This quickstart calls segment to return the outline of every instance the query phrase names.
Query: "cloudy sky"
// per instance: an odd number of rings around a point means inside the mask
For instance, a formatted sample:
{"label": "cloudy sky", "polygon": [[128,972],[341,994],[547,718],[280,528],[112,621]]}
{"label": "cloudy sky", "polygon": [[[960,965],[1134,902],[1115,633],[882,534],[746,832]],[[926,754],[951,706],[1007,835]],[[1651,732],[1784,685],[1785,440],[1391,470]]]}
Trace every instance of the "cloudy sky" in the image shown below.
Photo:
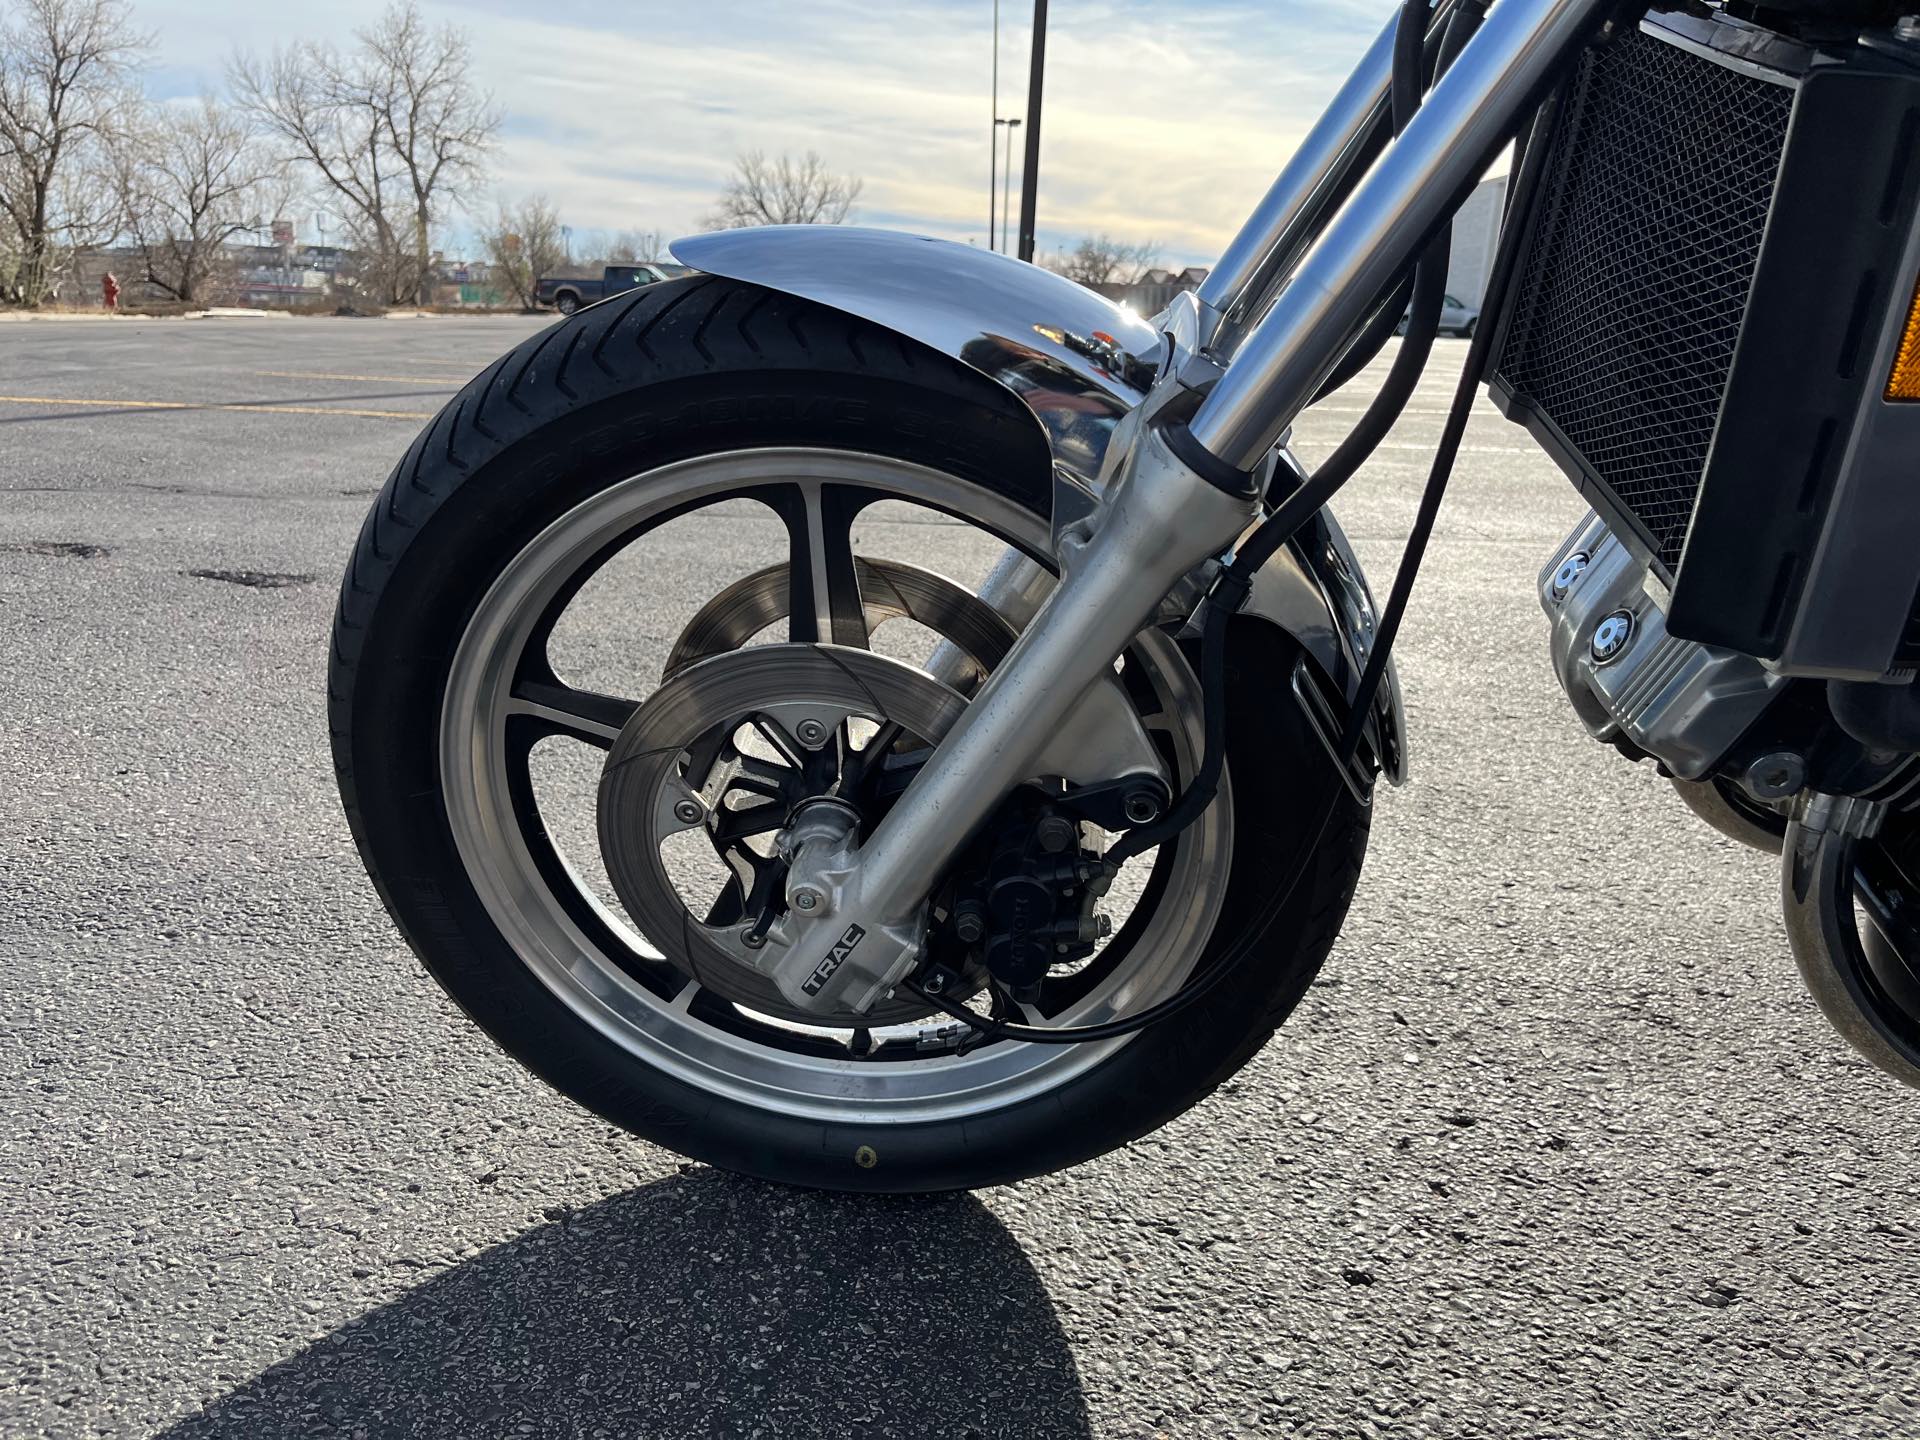
{"label": "cloudy sky", "polygon": [[[986,230],[992,0],[634,0],[618,5],[602,0],[422,0],[429,16],[469,30],[479,78],[506,111],[494,175],[500,198],[546,193],[576,229],[694,231],[739,151],[818,151],[835,168],[865,178],[855,220],[979,242]],[[1057,248],[1090,231],[1157,243],[1164,263],[1210,262],[1393,8],[1370,0],[1054,0],[1049,34],[1039,211],[1041,248]],[[150,86],[164,96],[222,87],[225,57],[236,47],[262,52],[304,37],[348,38],[385,0],[336,0],[327,7],[262,5],[258,0],[133,0],[139,20],[158,35]],[[1024,116],[1030,5],[1002,0],[1000,113]]]}

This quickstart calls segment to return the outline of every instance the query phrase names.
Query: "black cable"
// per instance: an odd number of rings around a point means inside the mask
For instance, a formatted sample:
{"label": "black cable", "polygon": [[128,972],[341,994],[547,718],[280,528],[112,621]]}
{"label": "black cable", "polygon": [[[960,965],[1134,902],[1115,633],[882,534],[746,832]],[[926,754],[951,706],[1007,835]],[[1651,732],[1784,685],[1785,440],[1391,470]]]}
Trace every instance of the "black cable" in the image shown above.
{"label": "black cable", "polygon": [[1428,37],[1428,23],[1431,13],[1431,0],[1402,0],[1393,39],[1390,76],[1390,99],[1393,133],[1397,136],[1404,131],[1421,104],[1424,88],[1425,48]]}
{"label": "black cable", "polygon": [[[1411,533],[1410,535],[1345,725],[1335,750],[1338,763],[1349,764],[1356,751],[1406,609],[1471,412],[1475,394],[1485,373],[1499,325],[1476,325]],[[1483,298],[1483,313],[1499,318],[1519,262],[1518,227],[1503,237]],[[1546,145],[1539,143],[1558,106],[1550,99],[1535,117],[1536,141],[1526,146],[1521,170],[1512,184],[1520,191],[1519,208],[1530,204],[1544,174]]]}
{"label": "black cable", "polygon": [[1203,716],[1202,760],[1180,797],[1157,822],[1128,830],[1103,856],[1104,863],[1113,868],[1187,829],[1204,812],[1216,794],[1226,751],[1224,692],[1226,636],[1229,618],[1243,605],[1251,589],[1251,572],[1223,566],[1208,597],[1208,610],[1202,633],[1200,686]]}
{"label": "black cable", "polygon": [[1314,394],[1309,404],[1319,404],[1352,381],[1373,362],[1408,312],[1416,273],[1411,268],[1398,282],[1386,300],[1379,305],[1333,371]]}
{"label": "black cable", "polygon": [[[1372,363],[1405,316],[1409,317],[1408,332],[1412,331],[1410,308],[1417,264],[1397,280],[1385,299],[1374,306],[1369,319],[1308,403],[1321,402],[1353,380]],[[1449,19],[1439,37],[1423,47],[1422,69],[1436,81],[1449,68],[1482,19],[1486,8],[1483,0],[1467,0]],[[1402,79],[1407,67],[1400,36],[1411,33],[1411,27],[1403,24],[1395,30],[1394,81],[1390,90],[1393,132],[1402,132],[1420,103],[1419,84],[1407,85]],[[1472,12],[1463,19],[1462,11]]]}
{"label": "black cable", "polygon": [[[1450,228],[1442,227],[1416,266],[1413,306],[1406,336],[1385,379],[1355,426],[1330,456],[1283,501],[1242,546],[1233,563],[1250,575],[1266,562],[1297,529],[1321,509],[1375,451],[1404,411],[1429,357],[1444,296],[1450,246]],[[1443,69],[1455,58],[1484,17],[1484,6],[1473,0],[1464,0],[1452,16],[1441,47],[1440,64]]]}
{"label": "black cable", "polygon": [[[1415,267],[1413,306],[1407,335],[1381,387],[1350,434],[1305,484],[1247,539],[1228,565],[1222,567],[1209,598],[1202,634],[1201,692],[1205,714],[1205,742],[1202,762],[1177,803],[1156,823],[1131,830],[1106,852],[1106,861],[1115,866],[1180,833],[1211,804],[1225,758],[1223,704],[1226,629],[1250,590],[1253,576],[1322,501],[1301,512],[1294,502],[1303,491],[1331,493],[1352,476],[1390,430],[1414,392],[1436,337],[1450,251],[1450,228],[1441,229]],[[1395,36],[1393,100],[1397,132],[1419,106],[1428,0],[1404,0]],[[1444,71],[1477,25],[1480,13],[1473,0],[1464,0],[1451,19],[1436,53],[1436,67]]]}

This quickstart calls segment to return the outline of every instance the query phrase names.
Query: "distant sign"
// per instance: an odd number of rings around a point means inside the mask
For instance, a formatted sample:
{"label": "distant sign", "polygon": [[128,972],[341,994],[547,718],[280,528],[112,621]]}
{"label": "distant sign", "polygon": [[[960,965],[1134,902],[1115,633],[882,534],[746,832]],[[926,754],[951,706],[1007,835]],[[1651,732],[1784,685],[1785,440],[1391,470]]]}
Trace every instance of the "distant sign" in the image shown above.
{"label": "distant sign", "polygon": [[272,224],[271,231],[273,244],[284,246],[291,246],[295,241],[294,225],[291,220],[275,220]]}

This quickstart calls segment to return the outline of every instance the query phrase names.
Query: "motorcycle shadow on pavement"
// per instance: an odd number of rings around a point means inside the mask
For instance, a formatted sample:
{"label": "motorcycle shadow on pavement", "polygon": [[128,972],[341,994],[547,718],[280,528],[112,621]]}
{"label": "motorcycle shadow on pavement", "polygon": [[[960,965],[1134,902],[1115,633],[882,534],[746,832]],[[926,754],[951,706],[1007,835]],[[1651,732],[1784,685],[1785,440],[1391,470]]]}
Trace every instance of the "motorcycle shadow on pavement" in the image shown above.
{"label": "motorcycle shadow on pavement", "polygon": [[1072,1351],[1041,1280],[1009,1231],[973,1196],[885,1200],[795,1191],[694,1168],[685,1173],[572,1212],[480,1254],[328,1335],[166,1431],[163,1440],[280,1436],[597,1437],[884,1435],[971,1437],[1092,1435]]}

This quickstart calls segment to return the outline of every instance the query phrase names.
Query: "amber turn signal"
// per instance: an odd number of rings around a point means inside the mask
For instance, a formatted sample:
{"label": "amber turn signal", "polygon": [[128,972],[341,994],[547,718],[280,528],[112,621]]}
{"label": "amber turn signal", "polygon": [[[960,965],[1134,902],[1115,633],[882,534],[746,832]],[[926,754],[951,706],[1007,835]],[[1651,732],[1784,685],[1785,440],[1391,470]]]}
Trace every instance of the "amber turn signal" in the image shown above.
{"label": "amber turn signal", "polygon": [[1917,285],[1886,390],[1886,399],[1893,401],[1920,401],[1920,285]]}

